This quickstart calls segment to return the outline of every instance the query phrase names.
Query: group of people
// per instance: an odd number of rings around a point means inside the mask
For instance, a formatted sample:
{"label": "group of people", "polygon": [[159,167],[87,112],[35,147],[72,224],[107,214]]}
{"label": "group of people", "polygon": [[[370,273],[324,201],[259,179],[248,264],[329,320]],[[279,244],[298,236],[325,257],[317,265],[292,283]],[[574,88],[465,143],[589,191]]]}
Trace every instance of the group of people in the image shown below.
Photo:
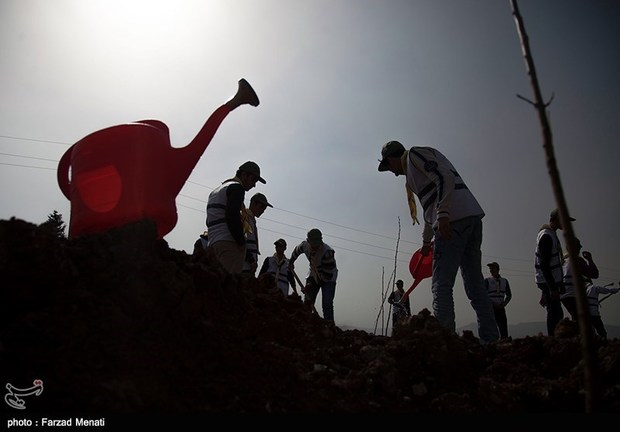
{"label": "group of people", "polygon": [[[227,273],[244,277],[255,276],[258,268],[258,258],[260,254],[258,230],[256,222],[268,207],[273,207],[263,193],[255,193],[250,199],[248,208],[244,205],[245,193],[255,187],[258,182],[266,184],[266,180],[261,176],[260,167],[254,161],[247,161],[238,168],[234,177],[227,179],[209,194],[206,209],[206,230],[195,243],[194,250],[207,249]],[[309,262],[309,268],[305,283],[301,288],[305,296],[304,301],[314,306],[318,293],[322,294],[323,319],[334,323],[334,309],[333,304],[338,272],[334,249],[323,241],[322,232],[316,227],[307,232],[307,238],[294,248],[289,259],[284,253],[287,247],[286,241],[282,238],[274,242],[275,253],[264,260],[257,276],[267,273],[273,275],[275,283],[284,296],[288,296],[291,288],[296,292],[296,274],[294,268],[295,261],[303,254]]]}
{"label": "group of people", "polygon": [[[487,263],[491,276],[485,279],[482,273],[481,251],[484,211],[450,160],[435,148],[414,146],[407,149],[398,141],[389,141],[382,146],[378,171],[405,176],[407,200],[414,225],[419,223],[416,196],[422,208],[423,229],[421,254],[425,256],[432,252],[432,307],[435,318],[447,329],[456,331],[453,291],[457,273],[460,269],[466,294],[477,316],[479,338],[482,344],[492,343],[508,337],[506,307],[512,296],[508,281],[499,275],[499,263]],[[256,221],[271,204],[263,193],[252,195],[248,208],[244,206],[245,193],[255,187],[258,181],[266,185],[257,163],[248,160],[238,168],[234,177],[227,179],[209,195],[207,204],[206,231],[194,246],[205,246],[228,273],[254,276],[258,267],[259,243]],[[285,255],[286,241],[280,238],[274,243],[275,253],[264,260],[258,275],[273,274],[276,286],[287,296],[291,287],[296,290],[294,262],[303,254],[308,261],[309,267],[304,286],[299,287],[313,306],[320,290],[322,294],[323,319],[334,323],[333,303],[338,272],[334,249],[323,242],[321,230],[314,228],[307,232],[307,238],[295,247],[287,260]],[[562,303],[574,319],[577,314],[571,296],[571,272],[567,270],[556,230],[563,228],[558,211],[553,210],[548,224],[543,225],[537,237],[535,258],[536,282],[542,293],[541,304],[547,308],[547,331],[552,336],[557,323],[563,318]],[[411,314],[407,296],[403,293],[402,280],[397,280],[397,287],[388,300],[394,307],[394,321]],[[599,275],[589,253],[585,252],[580,272],[590,281]],[[243,102],[258,106],[258,99],[248,84]],[[596,293],[596,307],[598,311],[598,293],[618,291],[614,288],[588,288]],[[603,325],[595,319],[595,327],[600,335],[605,335]],[[230,103],[232,110],[241,103],[237,95]]]}
{"label": "group of people", "polygon": [[[577,253],[576,262],[574,267],[568,254],[564,254],[556,230],[563,230],[563,224],[559,213],[556,209],[551,212],[548,223],[542,226],[537,237],[535,258],[536,280],[537,285],[541,292],[540,304],[547,310],[546,322],[548,335],[553,337],[557,325],[564,317],[563,307],[569,313],[571,320],[576,321],[578,314],[575,289],[577,285],[573,272],[575,266],[578,270],[584,286],[588,309],[594,331],[602,338],[607,338],[607,333],[600,314],[599,299],[599,294],[613,294],[618,292],[620,288],[595,285],[592,280],[599,278],[599,271],[590,252],[586,251],[581,252],[582,245],[579,239],[574,238]],[[577,220],[569,216],[570,221]]]}
{"label": "group of people", "polygon": [[[487,263],[491,276],[484,279],[481,268],[482,219],[485,214],[475,197],[450,161],[439,150],[429,147],[413,147],[406,149],[399,141],[389,141],[382,146],[378,170],[404,176],[408,202],[413,224],[419,223],[415,196],[421,205],[424,226],[422,235],[423,245],[421,251],[423,255],[433,252],[433,260],[431,288],[433,296],[432,306],[434,315],[443,326],[455,332],[455,314],[453,292],[457,271],[461,271],[466,294],[477,316],[479,338],[483,345],[508,337],[506,306],[512,297],[508,280],[500,276],[498,262]],[[556,230],[563,228],[558,209],[551,211],[549,223],[543,226],[537,236],[535,256],[535,280],[542,293],[541,303],[547,310],[547,332],[553,336],[556,324],[563,319],[562,305],[567,308],[572,318],[576,320],[576,313],[570,263],[562,253]],[[589,252],[584,252],[579,263],[580,272],[586,281],[589,309],[594,329],[601,337],[606,338],[606,332],[600,316],[598,295],[604,293],[617,293],[620,289],[593,285],[590,280],[598,277],[598,271]]]}
{"label": "group of people", "polygon": [[[255,276],[258,268],[259,240],[256,219],[260,217],[268,207],[273,207],[263,193],[256,193],[250,198],[249,205],[245,207],[245,194],[259,183],[267,184],[261,174],[259,165],[253,161],[247,161],[238,167],[234,176],[225,180],[209,194],[206,207],[206,229],[194,243],[194,254],[204,254],[215,259],[228,274],[249,277]],[[314,228],[309,231],[305,240],[295,247],[289,259],[283,254],[287,247],[285,239],[278,239],[275,243],[275,253],[264,260],[258,275],[267,273],[273,275],[276,286],[287,297],[291,286],[296,291],[294,264],[299,256],[305,255],[309,263],[309,268],[305,286],[301,287],[305,295],[305,301],[313,306],[319,292],[322,291],[323,319],[334,322],[333,302],[338,272],[333,248],[323,242],[321,230]],[[260,100],[249,83],[242,78],[236,95],[225,103],[225,112],[229,112],[243,105],[259,106]]]}

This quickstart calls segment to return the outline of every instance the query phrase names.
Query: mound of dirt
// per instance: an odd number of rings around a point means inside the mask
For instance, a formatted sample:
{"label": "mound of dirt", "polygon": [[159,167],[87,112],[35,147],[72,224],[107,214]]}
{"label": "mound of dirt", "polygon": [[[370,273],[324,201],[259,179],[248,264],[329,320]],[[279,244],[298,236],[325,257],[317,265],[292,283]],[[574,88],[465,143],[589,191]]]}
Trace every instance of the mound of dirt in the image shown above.
{"label": "mound of dirt", "polygon": [[[209,255],[194,256],[169,248],[165,241],[156,239],[155,226],[148,220],[96,235],[66,240],[39,226],[14,218],[0,222],[0,271],[3,281],[0,290],[0,384],[28,389],[36,378],[43,381],[44,391],[39,395],[23,396],[28,412],[133,413],[401,413],[582,412],[586,409],[581,341],[574,323],[563,320],[555,337],[528,337],[482,346],[470,331],[459,336],[442,328],[426,309],[397,326],[392,337],[373,335],[360,330],[343,330],[322,320],[296,295],[284,298],[269,276],[245,279],[228,276]],[[596,340],[598,389],[594,394],[596,411],[618,413],[620,409],[620,340]],[[7,401],[1,411],[16,412]]]}

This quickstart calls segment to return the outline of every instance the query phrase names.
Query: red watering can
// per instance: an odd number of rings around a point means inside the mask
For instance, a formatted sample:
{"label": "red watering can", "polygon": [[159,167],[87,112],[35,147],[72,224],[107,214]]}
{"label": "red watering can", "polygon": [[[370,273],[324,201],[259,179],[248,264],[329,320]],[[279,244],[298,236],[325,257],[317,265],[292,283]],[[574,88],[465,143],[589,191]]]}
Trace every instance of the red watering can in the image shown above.
{"label": "red watering can", "polygon": [[426,256],[422,255],[422,248],[415,251],[410,261],[409,268],[410,272],[414,279],[414,281],[410,288],[406,291],[401,300],[401,302],[405,300],[417,285],[424,279],[432,276],[432,272],[433,244],[431,244],[429,253]]}
{"label": "red watering can", "polygon": [[65,152],[58,164],[57,178],[60,189],[71,202],[71,214],[69,228],[69,237],[99,232],[144,219],[151,219],[156,222],[158,238],[162,238],[174,228],[178,219],[175,199],[224,119],[233,110],[242,104],[259,105],[259,99],[246,79],[240,79],[236,95],[213,112],[192,142],[182,148],[171,147],[168,127],[159,120],[146,120],[114,126],[94,132],[77,142]]}

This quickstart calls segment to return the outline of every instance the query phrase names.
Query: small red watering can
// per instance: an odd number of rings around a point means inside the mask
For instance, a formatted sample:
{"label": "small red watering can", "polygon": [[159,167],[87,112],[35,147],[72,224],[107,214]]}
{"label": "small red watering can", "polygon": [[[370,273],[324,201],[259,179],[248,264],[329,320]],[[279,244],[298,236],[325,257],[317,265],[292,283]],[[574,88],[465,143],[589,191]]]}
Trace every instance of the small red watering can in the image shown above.
{"label": "small red watering can", "polygon": [[420,282],[424,279],[432,276],[433,248],[433,244],[431,244],[429,252],[426,256],[422,255],[422,248],[415,251],[410,261],[409,268],[410,272],[414,279],[414,281],[410,288],[406,291],[400,301],[403,302]]}
{"label": "small red watering can", "polygon": [[171,147],[168,127],[162,122],[157,120],[146,120],[110,127],[93,133],[80,140],[67,150],[59,162],[57,176],[59,186],[64,195],[71,201],[71,215],[69,229],[69,237],[100,232],[144,219],[151,219],[156,222],[158,238],[162,238],[174,228],[178,219],[175,199],[224,119],[233,110],[242,104],[259,105],[259,99],[246,79],[241,79],[234,97],[214,111],[191,143],[181,149]]}

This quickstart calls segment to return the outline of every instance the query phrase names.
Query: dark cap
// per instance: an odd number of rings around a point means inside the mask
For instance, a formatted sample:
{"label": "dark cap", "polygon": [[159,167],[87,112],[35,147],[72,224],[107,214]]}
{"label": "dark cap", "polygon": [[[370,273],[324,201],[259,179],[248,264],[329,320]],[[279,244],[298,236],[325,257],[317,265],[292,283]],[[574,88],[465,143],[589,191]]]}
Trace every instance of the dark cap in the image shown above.
{"label": "dark cap", "polygon": [[244,163],[237,170],[252,174],[258,177],[258,181],[266,185],[266,181],[260,176],[260,169],[258,165],[254,162],[252,161],[248,161]]}
{"label": "dark cap", "polygon": [[[552,211],[550,214],[550,220],[559,220],[559,211],[557,208],[553,210]],[[569,216],[570,221],[576,221],[576,219]]]}
{"label": "dark cap", "polygon": [[402,287],[404,284],[405,283],[401,280],[397,280],[396,283],[396,284],[398,287]]}
{"label": "dark cap", "polygon": [[286,250],[287,245],[285,240],[281,238],[274,242],[274,245],[284,247]]}
{"label": "dark cap", "polygon": [[486,265],[489,267],[494,267],[498,269],[500,268],[499,264],[496,262],[491,262]]}
{"label": "dark cap", "polygon": [[314,244],[321,244],[322,242],[322,234],[320,230],[315,228],[310,230],[307,234],[307,239],[309,243]]}
{"label": "dark cap", "polygon": [[381,152],[381,159],[379,164],[378,171],[388,171],[388,164],[387,157],[401,155],[405,150],[404,146],[400,142],[396,141],[390,141],[383,145]]}
{"label": "dark cap", "polygon": [[255,201],[263,204],[268,207],[273,207],[267,200],[266,196],[264,194],[260,193],[257,193],[253,195],[250,201],[251,202]]}

